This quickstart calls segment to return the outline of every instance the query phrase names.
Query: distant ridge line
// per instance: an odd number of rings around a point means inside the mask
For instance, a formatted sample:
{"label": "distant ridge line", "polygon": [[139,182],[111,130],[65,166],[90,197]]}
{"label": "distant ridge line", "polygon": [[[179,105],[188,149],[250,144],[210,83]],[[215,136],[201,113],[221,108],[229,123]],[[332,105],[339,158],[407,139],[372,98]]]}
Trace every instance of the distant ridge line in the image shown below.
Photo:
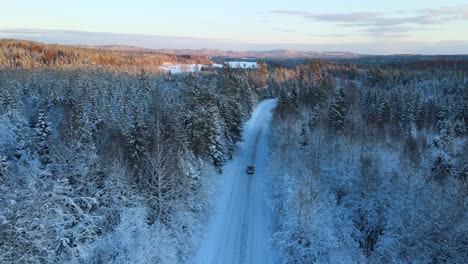
{"label": "distant ridge line", "polygon": [[240,51],[213,49],[203,48],[205,49],[154,49],[123,45],[98,45],[94,46],[79,46],[81,47],[85,47],[97,49],[120,51],[151,52],[175,55],[187,55],[211,57],[238,58],[276,59],[320,59],[337,58],[350,59],[363,57],[368,55],[359,54],[357,53],[333,51],[318,52],[310,51],[301,51],[281,49],[269,50],[258,50]]}

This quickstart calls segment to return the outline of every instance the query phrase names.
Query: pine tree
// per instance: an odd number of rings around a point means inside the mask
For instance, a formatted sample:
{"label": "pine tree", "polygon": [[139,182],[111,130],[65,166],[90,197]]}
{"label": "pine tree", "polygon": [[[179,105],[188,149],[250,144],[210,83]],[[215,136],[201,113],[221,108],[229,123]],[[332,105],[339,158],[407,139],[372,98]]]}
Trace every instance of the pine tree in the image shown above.
{"label": "pine tree", "polygon": [[299,108],[298,101],[299,97],[298,93],[298,89],[294,83],[284,83],[283,88],[279,91],[278,100],[278,105],[276,109],[281,115],[282,118],[285,118],[286,116],[299,114],[298,113]]}
{"label": "pine tree", "polygon": [[343,130],[345,123],[345,104],[344,89],[340,88],[337,95],[336,96],[331,105],[329,118],[330,126],[336,130],[339,131],[339,130]]}
{"label": "pine tree", "polygon": [[45,111],[41,109],[39,112],[38,122],[36,130],[37,132],[37,141],[38,139],[37,148],[38,146],[37,152],[39,156],[40,161],[42,165],[46,165],[50,163],[49,150],[49,137],[51,133],[50,123],[49,122],[44,112]]}
{"label": "pine tree", "polygon": [[126,134],[127,138],[127,147],[129,158],[129,164],[133,167],[134,171],[137,175],[137,181],[139,181],[138,178],[142,175],[139,175],[142,163],[143,162],[146,150],[146,142],[147,142],[145,134],[145,128],[140,119],[138,113],[134,110],[133,117],[133,121],[130,126],[127,130]]}
{"label": "pine tree", "polygon": [[416,120],[418,128],[421,129],[425,128],[426,129],[434,129],[436,124],[437,116],[437,106],[435,101],[431,99],[422,104],[419,108]]}
{"label": "pine tree", "polygon": [[194,143],[197,142],[199,148],[202,154],[205,154],[211,157],[214,166],[220,171],[220,167],[224,164],[225,158],[225,152],[223,147],[222,138],[222,133],[223,135],[221,121],[219,115],[214,107],[203,107],[195,112],[198,120],[194,120],[193,124],[195,128],[194,133]]}
{"label": "pine tree", "polygon": [[362,106],[361,106],[368,122],[370,123],[374,123],[378,121],[379,117],[378,116],[379,104],[378,104],[376,92],[372,90],[367,90],[365,97],[365,98],[362,102]]}
{"label": "pine tree", "polygon": [[350,64],[348,68],[348,75],[351,80],[353,80],[357,78],[359,74],[359,70],[357,66],[354,64]]}
{"label": "pine tree", "polygon": [[382,126],[386,125],[384,124],[389,124],[391,120],[391,109],[388,100],[384,100],[379,106],[377,110],[378,120],[379,124]]}
{"label": "pine tree", "polygon": [[0,113],[7,112],[5,113],[11,114],[16,110],[17,106],[17,98],[16,100],[17,94],[17,88],[10,85],[8,86],[2,87],[0,90]]}
{"label": "pine tree", "polygon": [[436,156],[431,169],[433,178],[440,183],[442,183],[451,176],[452,170],[453,165],[452,165],[451,161],[448,156],[443,153],[440,153]]}
{"label": "pine tree", "polygon": [[146,95],[149,93],[151,86],[151,81],[148,75],[145,70],[142,70],[139,75],[138,78],[138,84],[139,88],[138,93],[142,96]]}
{"label": "pine tree", "polygon": [[198,157],[206,155],[211,158],[215,167],[220,171],[220,167],[224,164],[226,152],[224,147],[226,144],[225,132],[227,128],[219,112],[215,95],[212,90],[212,86],[198,83],[196,79],[190,79],[185,92],[185,109],[188,110],[184,113],[183,122],[188,134],[188,143],[189,147],[194,153]]}
{"label": "pine tree", "polygon": [[131,91],[132,90],[128,89],[124,92],[126,93],[122,95],[121,101],[121,105],[119,110],[115,117],[117,117],[116,118],[115,122],[120,124],[123,131],[128,128],[131,124],[132,120],[132,116],[131,93],[130,95]]}
{"label": "pine tree", "polygon": [[442,108],[438,115],[439,119],[437,124],[439,131],[439,136],[434,139],[432,143],[432,147],[434,148],[434,159],[432,167],[432,175],[439,183],[443,183],[448,177],[452,175],[453,170],[453,166],[454,144],[452,134],[452,127],[450,122],[447,117],[446,108]]}
{"label": "pine tree", "polygon": [[468,113],[468,103],[465,103],[464,107],[458,111],[458,112],[455,117],[454,126],[454,130],[455,136],[462,137],[466,134],[467,130],[466,131],[467,125],[465,118],[465,117]]}
{"label": "pine tree", "polygon": [[7,157],[5,156],[0,156],[0,183],[1,183],[6,179],[8,171],[8,167]]}
{"label": "pine tree", "polygon": [[402,130],[405,134],[408,137],[412,135],[416,126],[417,120],[417,110],[419,106],[419,94],[415,94],[412,90],[409,90],[405,95],[403,99],[404,104],[403,105],[402,113],[400,116],[400,126]]}
{"label": "pine tree", "polygon": [[80,184],[75,187],[71,182],[77,175],[73,177],[67,177],[61,173],[60,175],[50,175],[38,178],[36,184],[39,196],[37,197],[41,208],[37,210],[40,217],[39,224],[44,231],[45,235],[41,238],[49,247],[49,254],[52,255],[56,262],[70,262],[73,254],[80,246],[88,243],[99,237],[98,233],[102,232],[102,227],[98,223],[103,216],[94,215],[97,204],[96,199],[78,191]]}
{"label": "pine tree", "polygon": [[449,120],[448,119],[448,110],[445,106],[441,108],[440,109],[437,114],[437,121],[436,125],[440,135],[441,134],[447,133]]}
{"label": "pine tree", "polygon": [[380,67],[375,68],[373,67],[372,67],[368,69],[367,74],[367,82],[369,85],[370,86],[374,86],[379,83],[383,81],[385,79],[384,72]]}
{"label": "pine tree", "polygon": [[[221,167],[225,162],[225,152],[222,141],[223,141],[222,136],[222,125],[219,119],[219,115],[215,112],[214,112],[212,118],[212,126],[210,130],[209,143],[209,152],[211,157],[213,161],[213,164],[218,170],[221,174]],[[215,111],[214,108],[212,111]]]}
{"label": "pine tree", "polygon": [[298,143],[299,143],[300,147],[303,151],[307,151],[308,147],[310,143],[310,135],[309,124],[308,126],[307,122],[303,122],[301,126],[300,139]]}
{"label": "pine tree", "polygon": [[240,91],[240,81],[236,77],[233,71],[230,67],[223,70],[219,78],[217,85],[221,95],[219,101],[218,106],[220,114],[223,119],[226,126],[225,133],[228,155],[231,157],[234,149],[234,144],[241,139],[243,111],[242,109]]}

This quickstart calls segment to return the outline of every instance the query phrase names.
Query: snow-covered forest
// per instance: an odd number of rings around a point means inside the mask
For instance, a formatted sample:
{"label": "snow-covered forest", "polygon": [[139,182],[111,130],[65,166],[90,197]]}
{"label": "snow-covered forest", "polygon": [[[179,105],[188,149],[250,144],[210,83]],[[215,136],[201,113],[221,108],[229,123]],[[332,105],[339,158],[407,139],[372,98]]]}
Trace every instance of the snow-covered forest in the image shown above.
{"label": "snow-covered forest", "polygon": [[[256,68],[232,68],[227,64],[222,67],[188,73],[174,74],[160,72],[161,63],[191,63],[210,59],[150,53],[108,51],[8,40],[0,43],[0,263],[192,263],[202,241],[219,192],[216,183],[224,169],[233,171],[223,187],[229,190],[229,182],[239,182],[234,190],[242,194],[245,188],[241,183],[251,182],[267,191],[268,203],[273,210],[272,220],[274,237],[268,243],[276,254],[278,263],[466,263],[468,259],[468,149],[467,134],[468,106],[468,82],[466,61],[429,61],[402,63],[374,63],[279,61],[259,62]],[[265,113],[251,122],[250,145],[243,150],[248,157],[263,157],[270,149],[269,160],[252,175],[246,176],[243,159],[225,166],[238,153],[244,126],[258,102],[273,97],[265,109],[275,108],[271,120]],[[250,205],[265,204],[260,194],[254,193],[241,201]],[[227,217],[244,217],[242,210],[225,210]],[[258,218],[264,208],[254,208],[241,204]],[[255,180],[234,181],[237,175]],[[225,233],[237,235],[243,231],[235,229]],[[256,226],[266,223],[263,219],[255,219]],[[264,118],[271,126],[260,123]],[[263,110],[257,108],[257,118]],[[218,225],[227,230],[230,225]]]}
{"label": "snow-covered forest", "polygon": [[212,199],[213,183],[225,162],[230,158],[241,135],[243,122],[248,118],[258,97],[255,89],[251,89],[256,73],[226,67],[214,73],[203,73],[172,75],[158,75],[136,70],[129,73],[117,67],[99,68],[87,65],[89,69],[75,69],[41,67],[36,69],[4,68],[0,73],[0,263],[186,263],[195,254]]}
{"label": "snow-covered forest", "polygon": [[467,134],[468,102],[468,82],[466,69],[456,70],[456,62],[450,63],[444,61],[410,64],[392,64],[379,67],[361,67],[323,63],[304,64],[292,69],[278,68],[270,73],[271,84],[280,96],[272,124],[270,141],[271,149],[271,161],[270,198],[277,217],[277,229],[274,240],[281,257],[280,263],[465,263],[468,259],[468,150]]}

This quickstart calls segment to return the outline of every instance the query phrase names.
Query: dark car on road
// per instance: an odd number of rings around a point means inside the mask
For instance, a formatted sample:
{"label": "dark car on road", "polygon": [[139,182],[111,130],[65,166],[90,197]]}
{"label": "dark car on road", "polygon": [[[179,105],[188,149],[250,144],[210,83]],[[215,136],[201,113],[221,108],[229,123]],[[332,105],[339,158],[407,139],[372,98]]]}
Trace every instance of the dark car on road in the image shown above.
{"label": "dark car on road", "polygon": [[255,167],[253,166],[247,166],[247,171],[246,169],[247,173],[248,174],[254,174]]}

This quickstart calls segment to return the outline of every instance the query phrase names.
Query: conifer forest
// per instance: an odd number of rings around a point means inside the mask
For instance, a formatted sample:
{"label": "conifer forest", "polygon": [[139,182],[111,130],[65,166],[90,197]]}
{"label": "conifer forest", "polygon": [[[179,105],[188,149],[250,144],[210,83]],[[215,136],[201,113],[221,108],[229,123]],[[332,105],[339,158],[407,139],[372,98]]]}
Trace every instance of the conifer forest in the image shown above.
{"label": "conifer forest", "polygon": [[[468,263],[468,62],[466,58],[382,59],[277,59],[255,60],[255,67],[235,67],[217,58],[198,55],[170,55],[152,52],[102,50],[83,47],[52,45],[20,40],[0,40],[0,263],[379,263]],[[205,65],[192,71],[172,73],[160,68],[165,63]],[[264,259],[248,252],[254,247]],[[255,171],[245,172],[247,165],[255,165]]]}

